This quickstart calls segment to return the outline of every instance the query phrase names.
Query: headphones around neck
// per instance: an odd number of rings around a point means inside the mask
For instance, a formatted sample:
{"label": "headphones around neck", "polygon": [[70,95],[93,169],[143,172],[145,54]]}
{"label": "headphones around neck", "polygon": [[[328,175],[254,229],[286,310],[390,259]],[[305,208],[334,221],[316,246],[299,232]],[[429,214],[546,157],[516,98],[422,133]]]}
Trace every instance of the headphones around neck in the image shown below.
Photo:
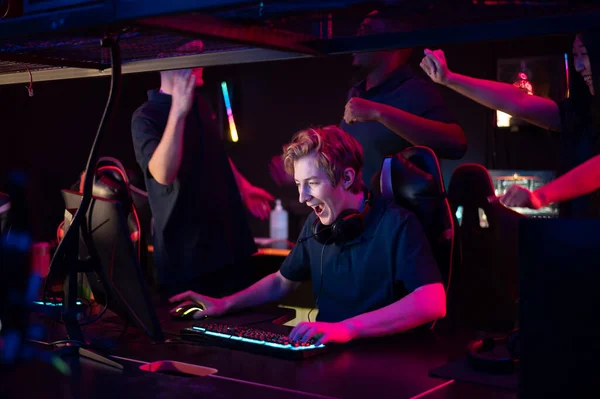
{"label": "headphones around neck", "polygon": [[369,191],[365,193],[366,198],[364,208],[362,212],[355,209],[347,209],[340,213],[334,222],[330,225],[323,225],[317,216],[312,225],[312,237],[319,243],[325,245],[329,245],[334,243],[338,245],[352,240],[360,236],[364,229],[364,220],[370,209],[371,195]]}

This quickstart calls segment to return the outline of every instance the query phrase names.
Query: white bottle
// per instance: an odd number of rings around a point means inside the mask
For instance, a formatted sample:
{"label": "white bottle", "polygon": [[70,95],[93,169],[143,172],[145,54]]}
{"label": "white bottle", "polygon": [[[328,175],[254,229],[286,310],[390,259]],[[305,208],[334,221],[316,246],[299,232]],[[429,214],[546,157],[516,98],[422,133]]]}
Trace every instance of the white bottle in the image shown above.
{"label": "white bottle", "polygon": [[276,199],[276,203],[275,208],[271,211],[270,216],[270,238],[277,240],[273,245],[273,247],[280,248],[287,248],[288,230],[288,213],[282,206],[280,199]]}

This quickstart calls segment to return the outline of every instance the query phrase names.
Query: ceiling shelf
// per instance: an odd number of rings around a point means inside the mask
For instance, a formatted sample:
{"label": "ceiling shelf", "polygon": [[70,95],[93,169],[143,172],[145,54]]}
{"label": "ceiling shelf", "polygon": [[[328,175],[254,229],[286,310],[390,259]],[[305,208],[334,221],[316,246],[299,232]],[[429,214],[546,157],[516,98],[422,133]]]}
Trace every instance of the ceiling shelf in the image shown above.
{"label": "ceiling shelf", "polygon": [[[497,40],[529,36],[572,33],[582,29],[594,28],[600,18],[600,5],[591,2],[562,0],[529,2],[457,0],[390,1],[396,14],[416,23],[416,28],[409,32],[359,36],[354,35],[363,15],[384,1],[341,0],[337,1],[279,1],[265,2],[234,0],[178,0],[174,1],[138,0],[104,0],[85,6],[14,18],[0,21],[0,84],[29,83],[31,71],[34,81],[110,76],[110,60],[108,51],[99,45],[105,35],[119,36],[124,74],[192,67],[258,62],[405,47],[441,45],[451,43]],[[203,53],[178,53],[177,48],[193,39],[201,39],[204,43]]]}

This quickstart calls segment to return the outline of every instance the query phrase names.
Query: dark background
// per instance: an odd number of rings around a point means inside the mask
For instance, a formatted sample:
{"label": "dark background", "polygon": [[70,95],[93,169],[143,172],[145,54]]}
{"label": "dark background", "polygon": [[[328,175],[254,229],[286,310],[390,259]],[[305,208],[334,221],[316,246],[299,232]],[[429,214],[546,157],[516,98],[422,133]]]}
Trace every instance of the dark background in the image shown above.
{"label": "dark background", "polygon": [[[290,239],[296,238],[304,216],[294,187],[279,187],[270,177],[268,163],[272,156],[279,154],[282,146],[297,131],[310,125],[336,124],[342,119],[347,92],[353,81],[350,55],[205,68],[204,78],[207,96],[211,98],[217,112],[221,106],[220,82],[225,79],[230,87],[234,115],[240,137],[240,142],[227,144],[231,158],[248,180],[282,199],[285,207],[290,210]],[[29,176],[29,201],[36,240],[52,240],[55,236],[56,227],[63,217],[64,207],[59,190],[72,186],[84,168],[90,147],[103,111],[109,88],[109,79],[104,77],[35,83],[34,75],[34,98],[29,98],[24,84],[0,86],[0,117],[2,121],[0,156],[0,191],[5,191],[7,171],[16,168],[25,170]],[[558,150],[555,134],[534,128],[523,128],[517,133],[495,128],[493,112],[443,87],[437,86],[466,133],[469,147],[467,154],[461,161],[442,161],[442,167],[446,183],[455,167],[461,163],[471,162],[480,163],[491,169],[556,169]],[[470,43],[444,47],[450,68],[455,71],[479,78],[497,79],[497,59],[540,55],[570,53],[572,37],[568,36],[529,38],[498,42]],[[137,169],[131,141],[130,120],[133,111],[146,100],[146,90],[159,87],[159,73],[124,75],[118,112],[115,122],[100,147],[100,156],[117,156],[128,168]],[[254,236],[268,236],[268,222],[250,218]],[[412,63],[419,74],[422,49],[415,49]]]}

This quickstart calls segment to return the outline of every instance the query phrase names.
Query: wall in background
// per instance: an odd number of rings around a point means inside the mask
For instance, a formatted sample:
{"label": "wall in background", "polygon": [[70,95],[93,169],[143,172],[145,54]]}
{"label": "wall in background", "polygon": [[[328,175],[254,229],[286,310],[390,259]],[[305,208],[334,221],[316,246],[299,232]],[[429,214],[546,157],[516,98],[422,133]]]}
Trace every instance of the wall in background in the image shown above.
{"label": "wall in background", "polygon": [[[268,173],[268,163],[271,157],[280,153],[282,145],[297,131],[310,125],[337,124],[342,118],[347,92],[353,81],[350,56],[333,57],[216,67],[205,70],[206,90],[218,109],[221,80],[228,80],[232,93],[232,104],[240,138],[238,143],[228,145],[231,158],[249,180],[280,198],[291,212],[291,237],[295,238],[307,212],[297,201],[296,187],[278,187]],[[2,144],[0,148],[0,191],[5,188],[6,175],[11,168],[25,169],[30,179],[30,208],[37,240],[48,240],[53,238],[64,211],[60,190],[71,186],[84,168],[90,147],[103,111],[109,87],[109,79],[105,78],[84,79],[34,83],[35,97],[29,98],[24,84],[0,86],[0,117],[2,121]],[[441,162],[446,183],[455,167],[464,162],[481,163],[491,168],[546,169],[555,167],[558,150],[552,133],[532,129],[516,134],[494,129],[494,113],[441,86],[440,91],[466,133],[469,146],[468,152],[462,160]],[[500,42],[444,46],[450,67],[455,71],[482,78],[496,79],[496,59],[501,58],[562,53],[570,50],[570,37],[561,37],[554,40],[544,38],[524,39]],[[146,98],[146,90],[159,86],[159,77],[156,72],[124,76],[118,114],[112,128],[100,147],[100,155],[119,157],[128,168],[137,168],[131,143],[130,120],[132,113]],[[251,226],[256,236],[267,236],[268,221],[251,220]],[[415,51],[413,64],[419,73],[420,49]]]}

